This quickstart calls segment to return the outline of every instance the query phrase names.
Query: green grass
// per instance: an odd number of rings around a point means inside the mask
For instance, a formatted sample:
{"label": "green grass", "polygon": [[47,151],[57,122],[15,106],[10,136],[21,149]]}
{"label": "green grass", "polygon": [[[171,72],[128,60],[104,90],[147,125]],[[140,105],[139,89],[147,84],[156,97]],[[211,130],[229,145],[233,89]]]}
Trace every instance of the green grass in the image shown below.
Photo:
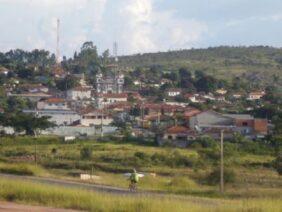
{"label": "green grass", "polygon": [[41,169],[41,167],[29,164],[21,163],[0,163],[0,173],[10,174],[21,175],[37,176],[41,176],[47,173],[46,172],[42,167]]}
{"label": "green grass", "polygon": [[[128,182],[123,174],[130,171],[134,168],[141,172],[150,173],[156,173],[156,177],[149,175],[141,179],[139,188],[143,190],[151,190],[177,194],[214,197],[219,197],[218,190],[218,186],[207,185],[205,178],[216,165],[216,161],[211,163],[211,159],[201,159],[197,147],[185,149],[172,148],[166,147],[157,147],[135,143],[123,142],[124,141],[114,142],[99,142],[91,140],[83,141],[76,141],[69,143],[64,143],[60,139],[52,137],[39,137],[35,138],[26,136],[25,137],[5,138],[1,138],[2,144],[0,147],[0,156],[2,163],[0,163],[0,172],[29,175],[43,176],[80,181],[79,176],[80,173],[93,173],[101,178],[88,183],[93,183],[128,188]],[[226,166],[234,170],[237,176],[235,182],[227,186],[227,196],[231,198],[278,196],[282,196],[282,182],[275,170],[270,166],[274,157],[271,155],[259,155],[243,153],[238,152],[237,154],[231,154],[226,156]],[[80,149],[86,146],[91,146],[93,153],[91,159],[83,160],[80,157]],[[39,166],[35,167],[33,158],[35,147],[35,142],[37,145],[38,161]],[[258,190],[263,192],[256,192]]]}
{"label": "green grass", "polygon": [[62,188],[40,184],[16,180],[6,180],[0,179],[0,198],[3,200],[18,202],[27,204],[40,205],[90,211],[154,211],[158,212],[175,211],[249,211],[282,211],[282,203],[281,199],[271,198],[237,200],[227,200],[187,197],[165,196],[167,197],[145,196],[113,195],[115,194],[90,192],[83,190]]}

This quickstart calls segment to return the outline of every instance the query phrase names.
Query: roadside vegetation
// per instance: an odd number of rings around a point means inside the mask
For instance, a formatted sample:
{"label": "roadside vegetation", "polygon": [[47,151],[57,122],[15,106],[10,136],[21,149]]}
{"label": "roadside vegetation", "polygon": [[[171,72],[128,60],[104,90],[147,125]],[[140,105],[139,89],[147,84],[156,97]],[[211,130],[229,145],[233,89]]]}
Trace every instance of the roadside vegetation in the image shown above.
{"label": "roadside vegetation", "polygon": [[[204,138],[193,143],[186,149],[167,147],[155,147],[153,141],[138,141],[127,138],[127,140],[118,140],[111,137],[93,140],[80,140],[65,142],[56,137],[39,137],[19,136],[17,137],[2,137],[0,149],[1,160],[0,167],[0,173],[50,177],[78,181],[80,181],[80,173],[96,175],[95,179],[85,182],[127,188],[129,183],[124,173],[131,172],[134,167],[140,172],[145,173],[145,177],[141,179],[139,189],[169,193],[207,197],[222,197],[218,190],[219,174],[218,170],[219,162],[219,149],[218,142],[208,138]],[[273,138],[268,142],[251,142],[238,137],[236,141],[225,141],[225,177],[226,191],[224,197],[231,198],[282,197],[282,184],[279,172],[281,165],[278,152],[280,152],[279,139]],[[35,154],[38,162],[35,166]]]}
{"label": "roadside vegetation", "polygon": [[171,211],[273,211],[281,211],[282,207],[282,202],[278,199],[269,198],[255,199],[244,199],[230,200],[212,199],[192,197],[180,198],[176,196],[159,197],[155,196],[140,196],[116,195],[112,194],[91,192],[84,190],[62,188],[58,187],[13,180],[6,180],[0,179],[0,196],[2,200],[18,202],[22,203],[57,207],[90,211],[154,211],[158,212]]}

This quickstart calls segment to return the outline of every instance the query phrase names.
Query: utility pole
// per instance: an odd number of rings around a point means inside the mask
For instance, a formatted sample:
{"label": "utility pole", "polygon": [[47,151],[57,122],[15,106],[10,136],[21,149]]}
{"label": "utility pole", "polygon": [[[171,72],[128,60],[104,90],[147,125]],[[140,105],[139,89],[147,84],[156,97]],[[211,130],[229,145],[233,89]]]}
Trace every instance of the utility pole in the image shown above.
{"label": "utility pole", "polygon": [[103,113],[103,108],[101,111],[101,137],[103,138],[104,133],[103,132],[103,118],[104,114]]}
{"label": "utility pole", "polygon": [[220,135],[221,133],[220,150],[220,192],[223,193],[224,193],[224,153],[223,146],[224,134],[224,130],[221,130]]}

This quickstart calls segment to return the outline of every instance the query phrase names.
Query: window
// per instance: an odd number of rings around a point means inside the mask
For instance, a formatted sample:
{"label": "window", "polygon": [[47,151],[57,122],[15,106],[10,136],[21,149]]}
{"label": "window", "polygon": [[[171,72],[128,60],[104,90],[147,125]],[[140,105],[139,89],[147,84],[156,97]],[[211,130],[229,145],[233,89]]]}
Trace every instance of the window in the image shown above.
{"label": "window", "polygon": [[168,137],[169,140],[172,140],[173,137],[170,135]]}
{"label": "window", "polygon": [[248,123],[247,122],[243,122],[242,125],[244,126],[248,126]]}

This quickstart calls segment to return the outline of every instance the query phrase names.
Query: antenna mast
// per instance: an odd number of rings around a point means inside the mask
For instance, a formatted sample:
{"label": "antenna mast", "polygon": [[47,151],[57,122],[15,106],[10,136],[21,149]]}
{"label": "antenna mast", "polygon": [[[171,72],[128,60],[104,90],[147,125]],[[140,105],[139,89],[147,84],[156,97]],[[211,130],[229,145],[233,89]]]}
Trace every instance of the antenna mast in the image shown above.
{"label": "antenna mast", "polygon": [[57,19],[57,36],[56,51],[56,61],[59,65],[60,61],[60,45],[59,47],[60,41],[60,19]]}
{"label": "antenna mast", "polygon": [[113,54],[115,62],[118,62],[118,43],[116,42],[114,42],[113,47]]}

